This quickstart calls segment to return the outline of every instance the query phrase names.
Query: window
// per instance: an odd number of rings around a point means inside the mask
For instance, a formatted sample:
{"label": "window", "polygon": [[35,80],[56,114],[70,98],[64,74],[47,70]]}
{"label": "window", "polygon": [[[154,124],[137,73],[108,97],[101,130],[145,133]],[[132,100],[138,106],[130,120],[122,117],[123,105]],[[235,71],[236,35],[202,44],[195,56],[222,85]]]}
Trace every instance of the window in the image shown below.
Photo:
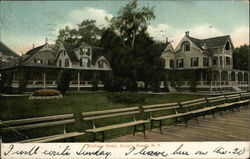
{"label": "window", "polygon": [[80,62],[80,66],[85,67],[90,67],[90,59],[86,58],[81,58]]}
{"label": "window", "polygon": [[191,67],[198,67],[198,57],[194,57],[192,58],[191,59]]}
{"label": "window", "polygon": [[230,46],[229,42],[227,42],[225,48],[225,50],[230,50]]}
{"label": "window", "polygon": [[203,59],[203,66],[205,67],[209,67],[209,58],[205,57]]}
{"label": "window", "polygon": [[54,60],[48,60],[48,65],[54,65]]}
{"label": "window", "polygon": [[174,60],[172,59],[170,59],[170,68],[174,68]]}
{"label": "window", "polygon": [[59,63],[59,67],[62,67],[62,62],[60,58]]}
{"label": "window", "polygon": [[188,41],[184,41],[186,42],[183,42],[182,47],[184,52],[190,51],[190,43]]}
{"label": "window", "polygon": [[217,57],[213,57],[213,65],[217,65],[218,61],[218,58]]}
{"label": "window", "polygon": [[37,63],[37,61],[34,57],[34,63]]}
{"label": "window", "polygon": [[223,65],[222,60],[222,56],[220,56],[220,65]]}
{"label": "window", "polygon": [[230,57],[226,57],[226,65],[230,65]]}
{"label": "window", "polygon": [[99,60],[101,61],[98,61],[98,68],[104,68],[104,65],[107,63],[103,60]]}
{"label": "window", "polygon": [[182,59],[177,59],[177,68],[183,68],[184,64],[184,60]]}
{"label": "window", "polygon": [[69,58],[65,59],[65,67],[69,67],[69,59],[67,59]]}
{"label": "window", "polygon": [[36,59],[36,63],[41,64],[43,64],[43,60],[41,59]]}

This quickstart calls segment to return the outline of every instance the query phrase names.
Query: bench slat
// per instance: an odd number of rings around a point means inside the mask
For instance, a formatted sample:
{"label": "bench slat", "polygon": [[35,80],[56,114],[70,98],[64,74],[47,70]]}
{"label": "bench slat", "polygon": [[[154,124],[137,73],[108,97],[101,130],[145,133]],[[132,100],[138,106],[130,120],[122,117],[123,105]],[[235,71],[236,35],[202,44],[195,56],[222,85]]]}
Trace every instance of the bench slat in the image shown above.
{"label": "bench slat", "polygon": [[200,98],[198,99],[190,100],[182,102],[179,102],[184,105],[185,104],[194,103],[202,101],[205,101],[207,99],[205,98]]}
{"label": "bench slat", "polygon": [[73,114],[66,114],[64,115],[56,115],[52,116],[40,117],[30,118],[24,119],[12,120],[6,121],[2,121],[3,124],[8,125],[15,125],[20,124],[31,123],[45,121],[60,119],[64,119],[73,118]]}
{"label": "bench slat", "polygon": [[198,102],[189,104],[185,104],[181,107],[189,107],[201,104],[208,103],[205,101],[200,101],[202,102]]}
{"label": "bench slat", "polygon": [[43,137],[32,139],[31,139],[20,141],[20,143],[43,143],[53,141],[64,139],[73,137],[80,136],[86,134],[83,132],[70,132],[70,133],[55,135]]}
{"label": "bench slat", "polygon": [[115,109],[107,110],[99,111],[85,112],[82,113],[83,116],[88,116],[95,115],[106,114],[111,113],[122,112],[134,110],[139,110],[139,107],[130,107],[132,108],[127,108]]}
{"label": "bench slat", "polygon": [[13,129],[18,130],[33,129],[31,128],[45,127],[59,125],[70,123],[76,122],[75,121],[75,119],[67,119],[69,120],[57,121],[49,122],[34,124],[27,125],[21,126],[14,126],[10,128],[2,128],[2,131],[7,131]]}
{"label": "bench slat", "polygon": [[120,128],[125,127],[136,125],[140,124],[147,123],[150,121],[148,120],[140,120],[131,122],[125,123],[123,123],[112,125],[102,127],[91,129],[86,130],[86,132],[99,132],[108,130]]}
{"label": "bench slat", "polygon": [[144,110],[144,112],[151,112],[163,110],[176,109],[180,107],[178,106],[174,106],[172,107],[165,107],[161,108],[149,109]]}
{"label": "bench slat", "polygon": [[224,96],[218,96],[214,97],[210,97],[206,99],[209,100],[222,99],[226,97]]}
{"label": "bench slat", "polygon": [[143,106],[144,109],[151,108],[163,107],[174,106],[178,106],[178,103],[167,103],[163,104],[149,105]]}
{"label": "bench slat", "polygon": [[84,117],[83,120],[90,120],[101,119],[114,117],[118,116],[131,115],[140,113],[140,111],[131,111],[129,112],[117,113],[113,114],[109,114],[96,116],[88,117]]}

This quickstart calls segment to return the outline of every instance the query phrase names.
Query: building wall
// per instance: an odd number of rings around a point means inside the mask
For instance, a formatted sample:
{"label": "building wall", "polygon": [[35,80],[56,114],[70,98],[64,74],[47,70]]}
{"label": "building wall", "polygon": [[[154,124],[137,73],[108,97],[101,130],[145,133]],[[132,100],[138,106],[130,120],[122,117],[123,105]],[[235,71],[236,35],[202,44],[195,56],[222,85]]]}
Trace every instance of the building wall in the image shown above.
{"label": "building wall", "polygon": [[62,49],[59,53],[59,56],[56,62],[56,66],[59,67],[60,67],[59,64],[60,59],[62,63],[60,64],[62,64],[61,67],[65,67],[65,60],[68,59],[69,59],[69,66],[67,67],[72,68],[73,67],[72,62],[71,62],[67,53],[64,54],[62,51]]}
{"label": "building wall", "polygon": [[[211,66],[211,57],[207,55],[202,53],[199,49],[195,48],[191,43],[190,51],[184,52],[183,53],[183,49],[178,50],[175,54],[175,60],[177,61],[179,59],[184,59],[184,67],[183,67],[184,69],[197,68],[208,68],[203,66],[203,58],[205,57],[209,58],[209,66]],[[191,67],[191,58],[195,58],[193,57],[198,57],[198,66],[196,67]],[[178,63],[176,62],[175,62],[176,64]]]}

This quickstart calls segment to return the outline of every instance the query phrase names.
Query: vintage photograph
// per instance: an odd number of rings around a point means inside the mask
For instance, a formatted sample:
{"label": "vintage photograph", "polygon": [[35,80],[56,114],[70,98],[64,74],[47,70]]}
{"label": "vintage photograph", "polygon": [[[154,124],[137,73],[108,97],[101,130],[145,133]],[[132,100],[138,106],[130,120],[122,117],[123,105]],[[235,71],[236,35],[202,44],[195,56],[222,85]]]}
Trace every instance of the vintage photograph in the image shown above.
{"label": "vintage photograph", "polygon": [[197,142],[210,141],[250,141],[249,112],[250,93],[249,50],[249,0],[195,0],[191,1],[181,0],[127,0],[119,1],[105,0],[89,1],[0,1],[0,137],[3,143],[43,143],[116,142],[176,142],[193,141]]}

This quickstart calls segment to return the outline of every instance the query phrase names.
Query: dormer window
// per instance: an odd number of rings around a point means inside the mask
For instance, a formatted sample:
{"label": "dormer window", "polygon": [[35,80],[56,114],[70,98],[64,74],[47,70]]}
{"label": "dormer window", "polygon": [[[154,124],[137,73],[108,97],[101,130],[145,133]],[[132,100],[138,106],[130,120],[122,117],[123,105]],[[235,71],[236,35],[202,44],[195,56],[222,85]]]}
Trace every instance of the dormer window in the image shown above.
{"label": "dormer window", "polygon": [[230,45],[228,41],[227,42],[225,46],[225,50],[230,50]]}
{"label": "dormer window", "polygon": [[205,42],[201,47],[205,50],[207,49],[207,46]]}
{"label": "dormer window", "polygon": [[182,47],[183,51],[186,52],[190,51],[190,43],[188,41],[184,41],[186,42],[183,42]]}

